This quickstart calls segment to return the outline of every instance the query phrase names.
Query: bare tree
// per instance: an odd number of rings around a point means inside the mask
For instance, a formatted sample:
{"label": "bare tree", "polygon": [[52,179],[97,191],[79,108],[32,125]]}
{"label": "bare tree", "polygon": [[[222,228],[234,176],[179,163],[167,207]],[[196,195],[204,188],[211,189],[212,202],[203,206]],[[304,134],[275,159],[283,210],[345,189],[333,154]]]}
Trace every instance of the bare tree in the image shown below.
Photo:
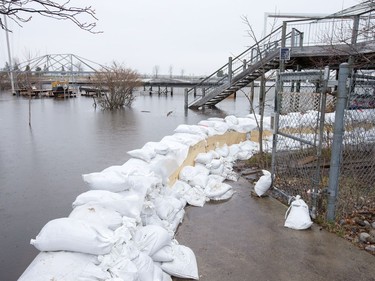
{"label": "bare tree", "polygon": [[94,81],[98,87],[98,94],[97,101],[99,105],[102,109],[113,110],[121,108],[125,106],[131,106],[132,103],[135,97],[133,94],[133,90],[141,85],[140,76],[136,71],[127,68],[114,62],[110,68],[104,69],[96,74],[94,78]]}
{"label": "bare tree", "polygon": [[[258,127],[259,131],[259,139],[258,137],[259,145],[259,151],[262,156],[263,152],[263,134],[264,128],[263,124],[264,118],[264,114],[266,103],[266,96],[271,88],[266,89],[266,82],[270,80],[269,78],[273,76],[273,71],[267,71],[264,64],[260,64],[259,70],[261,74],[260,78],[259,99],[259,113],[260,117],[259,119],[255,113],[253,98],[254,96],[253,87],[251,87],[251,92],[248,94],[242,91],[246,97],[249,101],[251,110],[254,114],[254,117]],[[255,48],[259,56],[258,61],[262,62],[264,55],[264,50],[262,50],[261,42],[258,39],[247,17],[242,15],[242,19],[248,29],[247,31],[248,35],[255,43]],[[276,18],[272,26],[272,31],[276,22]],[[265,43],[271,43],[269,42],[262,42]]]}
{"label": "bare tree", "polygon": [[[59,20],[67,20],[72,22],[80,28],[93,33],[97,33],[94,29],[96,25],[97,18],[96,18],[94,9],[90,6],[86,7],[77,7],[72,5],[70,0],[61,1],[39,0],[5,0],[0,2],[0,14],[6,16],[20,26],[24,23],[29,22],[32,18],[33,15],[40,15]],[[0,28],[10,31],[1,18],[0,19]]]}
{"label": "bare tree", "polygon": [[170,65],[169,68],[169,75],[171,79],[173,75],[173,65]]}
{"label": "bare tree", "polygon": [[153,74],[155,78],[158,78],[159,71],[160,69],[159,65],[155,65],[153,69]]}

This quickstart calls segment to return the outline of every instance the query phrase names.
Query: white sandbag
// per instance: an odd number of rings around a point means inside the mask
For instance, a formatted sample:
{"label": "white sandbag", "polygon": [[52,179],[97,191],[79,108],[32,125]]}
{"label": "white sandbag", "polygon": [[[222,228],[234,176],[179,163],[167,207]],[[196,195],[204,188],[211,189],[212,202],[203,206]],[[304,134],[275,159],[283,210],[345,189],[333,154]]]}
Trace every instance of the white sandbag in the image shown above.
{"label": "white sandbag", "polygon": [[233,125],[238,125],[238,120],[236,116],[230,115],[228,116],[227,116],[224,118],[226,123],[230,126]]}
{"label": "white sandbag", "polygon": [[266,170],[262,170],[263,174],[256,183],[254,187],[254,190],[259,197],[260,197],[265,194],[272,184],[272,179],[271,174],[270,172]]}
{"label": "white sandbag", "polygon": [[179,163],[174,155],[166,154],[168,155],[156,155],[156,156],[150,163],[150,168],[156,175],[160,176],[161,179],[163,184],[168,186],[169,178],[179,167]]}
{"label": "white sandbag", "polygon": [[191,187],[184,195],[184,197],[189,205],[200,207],[203,207],[206,201],[206,196],[203,189],[197,186],[193,186],[195,187]]}
{"label": "white sandbag", "polygon": [[162,227],[155,225],[148,225],[138,229],[135,234],[133,238],[139,250],[151,256],[159,250],[167,245],[169,245],[171,241],[171,237],[166,229]]}
{"label": "white sandbag", "polygon": [[72,280],[79,281],[90,281],[105,280],[110,277],[109,273],[96,266],[97,260],[97,256],[81,253],[60,251],[58,252],[40,252],[23,273],[17,281],[47,281],[45,280],[68,281]]}
{"label": "white sandbag", "polygon": [[207,136],[206,132],[203,127],[196,125],[191,125],[181,124],[173,131],[176,133],[184,133],[197,135],[202,136]]}
{"label": "white sandbag", "polygon": [[173,276],[181,278],[187,278],[197,280],[199,279],[198,270],[196,259],[194,252],[189,248],[185,246],[181,245],[172,245],[173,250],[174,254],[174,260],[170,262],[166,262],[162,263],[161,267],[164,271]]}
{"label": "white sandbag", "polygon": [[163,281],[164,279],[164,275],[162,270],[159,266],[154,263],[154,273],[152,281]]}
{"label": "white sandbag", "polygon": [[210,199],[214,199],[219,200],[218,198],[219,198],[232,188],[230,185],[223,182],[218,181],[214,180],[210,180],[207,185],[204,191],[205,191],[206,196]]}
{"label": "white sandbag", "polygon": [[116,229],[122,225],[122,216],[116,211],[112,209],[108,209],[103,207],[99,205],[91,204],[85,204],[77,207],[73,209],[69,216],[71,218],[78,219],[90,222],[99,224],[108,228],[112,230]]}
{"label": "white sandbag", "polygon": [[234,193],[233,189],[228,190],[225,194],[215,197],[210,198],[210,200],[217,201],[222,201],[230,199],[233,195]]}
{"label": "white sandbag", "polygon": [[195,145],[201,141],[205,140],[208,137],[204,135],[200,135],[185,133],[176,133],[172,135],[172,136],[175,140],[190,147]]}
{"label": "white sandbag", "polygon": [[148,163],[156,156],[156,151],[155,153],[154,149],[149,146],[147,146],[140,149],[135,149],[127,152],[129,155],[135,158],[140,159]]}
{"label": "white sandbag", "polygon": [[169,151],[169,147],[165,143],[157,142],[147,142],[143,147],[143,148],[153,150],[155,151],[155,153],[163,155],[167,154]]}
{"label": "white sandbag", "polygon": [[128,175],[136,173],[136,174],[141,175],[147,175],[151,173],[150,167],[148,163],[140,159],[135,158],[131,158],[121,166],[120,171],[123,173]]}
{"label": "white sandbag", "polygon": [[154,262],[168,262],[173,261],[174,257],[173,256],[173,250],[171,244],[165,246],[153,254],[151,257],[152,258]]}
{"label": "white sandbag", "polygon": [[128,197],[121,194],[103,190],[91,190],[77,196],[76,200],[73,202],[72,207],[80,206],[89,203],[94,204],[110,209],[112,209],[120,213],[121,215],[130,217],[135,218],[139,217],[141,209],[139,205],[141,200],[138,194],[132,192],[128,192]]}
{"label": "white sandbag", "polygon": [[228,157],[232,157],[234,159],[232,160],[237,160],[237,155],[240,151],[240,146],[238,144],[234,144],[230,146],[229,147],[229,152]]}
{"label": "white sandbag", "polygon": [[243,142],[242,142],[239,144],[241,152],[242,151],[249,151],[251,152],[258,151],[258,146],[259,144],[255,142],[248,140]]}
{"label": "white sandbag", "polygon": [[149,201],[145,201],[140,215],[142,224],[143,226],[150,225],[157,225],[166,229],[167,227],[167,223],[164,221],[157,215],[154,204],[153,203]]}
{"label": "white sandbag", "polygon": [[[139,198],[145,198],[146,194],[150,192],[153,189],[160,185],[162,185],[162,178],[156,175],[155,173],[151,172],[150,174],[146,175],[140,175],[136,174],[128,175],[125,182],[126,185],[130,191],[134,191],[136,193],[141,197]],[[120,192],[120,194],[125,195],[129,192],[126,191],[124,192]]]}
{"label": "white sandbag", "polygon": [[240,150],[237,154],[237,160],[246,160],[250,159],[253,155],[254,154],[250,151],[246,151]]}
{"label": "white sandbag", "polygon": [[105,227],[84,221],[71,218],[60,218],[49,221],[42,229],[35,239],[31,239],[30,243],[36,247],[40,251],[68,251],[84,253],[96,255],[103,255],[109,253],[114,243],[114,232]]}
{"label": "white sandbag", "polygon": [[154,274],[155,266],[151,257],[146,254],[141,252],[136,258],[131,261],[134,263],[138,270],[138,275],[139,281],[153,281],[154,279]]}
{"label": "white sandbag", "polygon": [[[208,176],[209,174],[209,170],[204,166],[197,165],[195,166],[186,166],[182,168],[179,174],[179,179],[189,183],[191,185],[196,185],[189,182],[194,181],[194,179],[194,178],[200,175],[204,176]],[[195,181],[199,181],[201,179],[197,178]],[[203,185],[198,185],[201,186]]]}
{"label": "white sandbag", "polygon": [[212,161],[210,161],[210,162],[206,164],[206,168],[210,169],[211,170],[218,169],[223,163],[224,162],[220,159],[212,159]]}
{"label": "white sandbag", "polygon": [[163,277],[162,281],[172,281],[172,279],[170,275],[163,271]]}
{"label": "white sandbag", "polygon": [[257,124],[255,120],[254,119],[246,118],[239,118],[241,117],[237,118],[238,122],[237,128],[237,132],[244,133],[250,132],[252,130],[256,128],[257,128]]}
{"label": "white sandbag", "polygon": [[292,229],[299,230],[303,230],[309,228],[310,228],[313,223],[311,220],[309,213],[309,209],[307,205],[304,201],[298,194],[290,205],[285,215],[285,221],[284,226]]}
{"label": "white sandbag", "polygon": [[175,197],[180,199],[184,197],[183,196],[191,187],[187,182],[179,180],[176,180],[174,184],[170,189],[170,191],[174,193]]}
{"label": "white sandbag", "polygon": [[210,163],[213,159],[213,155],[210,153],[200,153],[196,156],[195,161],[195,163],[200,163],[205,165]]}
{"label": "white sandbag", "polygon": [[225,167],[223,163],[219,162],[220,163],[216,163],[220,165],[216,167],[216,164],[215,167],[211,167],[210,170],[210,174],[213,175],[219,175],[219,176],[224,174],[224,169]]}
{"label": "white sandbag", "polygon": [[198,186],[204,189],[206,187],[208,180],[208,174],[203,173],[199,173],[190,180],[189,181],[188,183],[192,186]]}
{"label": "white sandbag", "polygon": [[176,214],[184,207],[183,202],[178,199],[172,196],[162,196],[164,197],[159,197],[154,200],[154,203],[156,212],[161,219],[170,221],[169,220],[173,219]]}
{"label": "white sandbag", "polygon": [[203,120],[198,123],[198,124],[202,126],[210,127],[215,129],[217,135],[222,135],[227,132],[229,128],[228,124],[222,121],[215,121]]}
{"label": "white sandbag", "polygon": [[171,234],[172,232],[172,236],[174,235],[180,223],[181,224],[182,222],[185,214],[185,210],[183,209],[179,210],[174,217],[168,220],[169,224],[167,227],[167,229]]}
{"label": "white sandbag", "polygon": [[218,147],[214,150],[220,155],[220,156],[225,158],[226,157],[229,155],[229,148],[227,144],[222,145],[224,146]]}
{"label": "white sandbag", "polygon": [[125,176],[121,172],[114,170],[108,170],[104,172],[96,172],[87,174],[83,174],[82,177],[83,181],[88,185],[90,189],[95,190],[106,190],[114,192],[117,192],[125,190],[128,188],[125,184]]}

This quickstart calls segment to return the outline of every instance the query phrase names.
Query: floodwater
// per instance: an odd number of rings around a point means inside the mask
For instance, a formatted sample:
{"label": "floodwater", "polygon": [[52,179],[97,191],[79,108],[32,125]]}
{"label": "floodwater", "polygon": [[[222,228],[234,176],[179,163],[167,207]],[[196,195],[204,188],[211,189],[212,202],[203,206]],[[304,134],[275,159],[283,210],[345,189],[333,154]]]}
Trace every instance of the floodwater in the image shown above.
{"label": "floodwater", "polygon": [[200,121],[212,117],[224,117],[228,115],[244,116],[249,113],[249,103],[243,95],[238,95],[237,99],[228,99],[218,104],[218,109],[211,109],[200,112],[184,109],[183,89],[175,89],[174,96],[156,95],[150,96],[146,93],[140,93],[131,108],[112,112],[95,109],[91,98],[79,96],[75,98],[58,100],[53,98],[31,99],[31,128],[29,124],[29,102],[27,98],[13,96],[9,93],[0,93],[0,264],[0,280],[11,281],[18,278],[39,252],[29,243],[49,220],[68,216],[72,209],[71,204],[80,193],[88,190],[81,178],[81,174],[101,171],[110,166],[123,164],[130,158],[126,152],[133,149],[140,148],[147,142],[161,140],[164,136],[173,134],[173,130],[180,124],[196,124]]}

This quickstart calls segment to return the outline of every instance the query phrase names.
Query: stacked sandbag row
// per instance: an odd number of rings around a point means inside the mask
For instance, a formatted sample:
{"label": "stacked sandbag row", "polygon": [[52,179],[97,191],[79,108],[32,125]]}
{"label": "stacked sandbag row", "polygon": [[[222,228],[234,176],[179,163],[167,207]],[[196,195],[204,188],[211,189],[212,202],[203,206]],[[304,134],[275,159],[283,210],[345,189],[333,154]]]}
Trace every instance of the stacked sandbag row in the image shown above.
{"label": "stacked sandbag row", "polygon": [[169,176],[179,168],[187,156],[190,147],[211,136],[224,133],[229,130],[237,130],[241,132],[248,132],[255,126],[252,118],[238,118],[231,116],[224,119],[210,119],[191,126],[185,125],[178,126],[173,135],[164,137],[160,142],[148,142],[142,148],[127,152],[133,157],[121,166],[113,166],[96,173],[84,174],[83,179],[90,190],[80,194],[72,204],[73,209],[68,217],[56,219],[48,222],[31,242],[41,252],[24,273],[19,280],[92,280],[119,281],[123,280],[156,281],[171,280],[171,276],[193,279],[199,279],[195,255],[191,249],[178,243],[174,238],[177,227],[183,221],[185,204],[202,207],[207,200],[222,200],[230,198],[233,193],[232,187],[223,181],[238,179],[232,168],[232,163],[238,159],[249,159],[257,146],[248,141],[230,146],[225,145],[207,153],[198,155],[195,160],[195,166],[186,166],[180,171],[179,179],[171,188],[167,186]]}

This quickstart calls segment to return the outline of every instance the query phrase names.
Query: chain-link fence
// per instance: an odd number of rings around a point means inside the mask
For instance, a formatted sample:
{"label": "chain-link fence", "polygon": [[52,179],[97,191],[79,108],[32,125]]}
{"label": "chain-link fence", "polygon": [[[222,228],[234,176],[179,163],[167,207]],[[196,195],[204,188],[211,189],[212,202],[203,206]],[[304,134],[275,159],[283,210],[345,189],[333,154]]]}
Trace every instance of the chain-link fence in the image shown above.
{"label": "chain-link fence", "polygon": [[[375,205],[375,146],[375,77],[372,72],[358,72],[349,79],[349,74],[339,82],[329,85],[330,74],[336,77],[337,72],[326,69],[321,71],[284,73],[279,74],[277,86],[272,170],[274,175],[274,192],[287,202],[293,196],[300,195],[309,204],[312,216],[329,217],[330,207],[330,201],[325,199],[333,198],[333,212],[338,220],[358,210],[364,211],[373,209]],[[338,95],[339,91],[344,92],[342,98],[342,114],[338,113]]]}
{"label": "chain-link fence", "polygon": [[375,208],[375,149],[374,145],[375,141],[375,79],[374,72],[364,71],[358,71],[351,79],[347,108],[344,113],[344,128],[341,165],[340,165],[339,188],[336,210],[337,216],[344,217],[358,211],[367,211]]}
{"label": "chain-link fence", "polygon": [[324,124],[322,121],[328,104],[332,104],[334,98],[326,94],[326,84],[323,71],[316,71],[312,72],[279,73],[277,87],[275,121],[275,139],[273,149],[273,158],[274,188],[282,198],[287,202],[292,196],[301,195],[309,204],[315,212],[317,201],[317,194],[321,192],[322,188],[321,179],[322,168],[324,167],[324,161],[322,157]]}

